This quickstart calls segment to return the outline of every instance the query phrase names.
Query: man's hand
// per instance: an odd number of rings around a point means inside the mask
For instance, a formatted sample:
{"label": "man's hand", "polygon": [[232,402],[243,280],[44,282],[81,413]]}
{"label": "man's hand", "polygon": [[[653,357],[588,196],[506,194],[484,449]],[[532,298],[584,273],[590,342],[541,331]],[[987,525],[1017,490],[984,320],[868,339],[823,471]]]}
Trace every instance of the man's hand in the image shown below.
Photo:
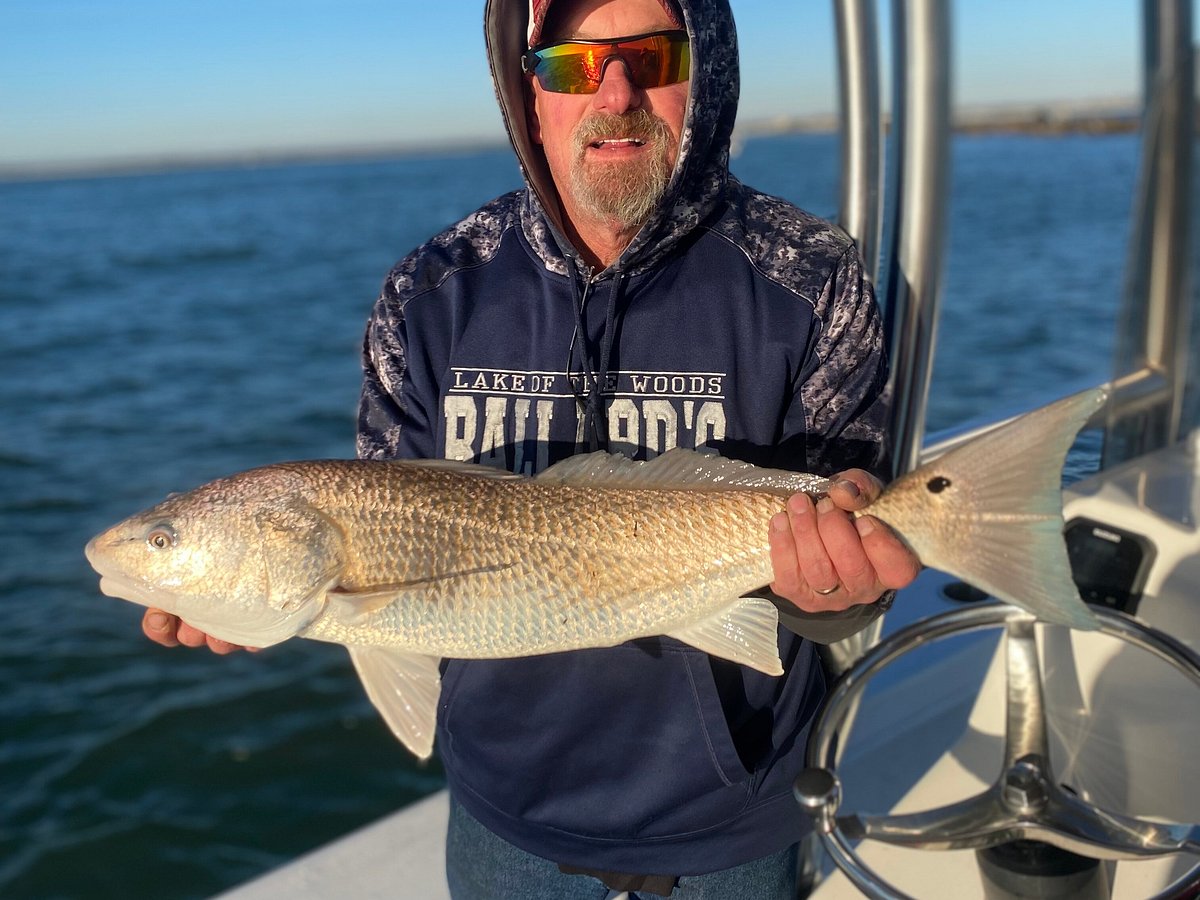
{"label": "man's hand", "polygon": [[178,617],[157,609],[151,608],[144,615],[142,625],[144,634],[153,641],[167,647],[176,647],[181,645],[189,647],[201,647],[207,645],[212,652],[223,655],[242,649],[254,652],[259,648],[245,647],[227,642],[206,634],[181,621]]}
{"label": "man's hand", "polygon": [[838,611],[877,600],[885,590],[905,587],[916,578],[922,564],[889,528],[871,515],[853,517],[849,512],[866,507],[882,493],[883,483],[862,469],[850,469],[835,476],[836,483],[827,496],[815,503],[803,492],[788,498],[785,511],[773,516],[768,534],[775,580],[770,589],[807,612]]}

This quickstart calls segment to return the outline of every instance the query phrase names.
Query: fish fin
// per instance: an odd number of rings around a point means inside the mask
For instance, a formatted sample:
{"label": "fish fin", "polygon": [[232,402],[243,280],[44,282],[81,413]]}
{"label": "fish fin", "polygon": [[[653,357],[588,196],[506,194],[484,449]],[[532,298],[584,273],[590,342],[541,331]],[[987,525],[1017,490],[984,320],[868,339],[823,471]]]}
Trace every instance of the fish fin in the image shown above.
{"label": "fish fin", "polygon": [[929,531],[941,537],[928,547],[914,547],[925,564],[950,572],[1002,600],[1024,608],[1046,621],[1083,629],[1097,628],[1097,620],[1080,597],[1072,576],[1063,533],[1061,473],[1065,458],[1078,432],[1104,403],[1108,393],[1098,388],[1073,395],[1019,417],[955,449],[903,478],[916,480],[922,489],[936,490],[937,510],[931,515],[944,516],[951,527]]}
{"label": "fish fin", "polygon": [[1027,522],[1018,527],[1006,521],[986,522],[976,532],[983,546],[972,560],[969,573],[961,576],[972,585],[999,599],[1016,605],[1032,613],[1041,620],[1084,630],[1096,629],[1099,623],[1079,595],[1078,588],[1072,577],[1060,522]]}
{"label": "fish fin", "polygon": [[536,476],[539,481],[563,484],[643,489],[697,487],[725,490],[757,490],[789,495],[796,492],[819,493],[827,491],[833,482],[825,478],[809,474],[757,467],[742,461],[723,458],[712,453],[680,448],[674,448],[648,461],[634,461],[618,453],[597,452],[572,456],[548,468]]}
{"label": "fish fin", "polygon": [[382,588],[355,592],[339,590],[332,590],[327,593],[328,612],[339,621],[349,625],[364,625],[369,617],[385,608],[397,599],[402,591],[396,586],[388,586]]}
{"label": "fish fin", "polygon": [[440,681],[439,658],[399,651],[386,647],[363,645],[347,645],[351,658],[368,696],[398,739],[420,759],[428,759],[432,754],[441,686]]}
{"label": "fish fin", "polygon": [[339,589],[329,591],[326,596],[331,614],[338,620],[348,625],[366,625],[370,617],[408,594],[417,595],[440,583],[472,578],[476,576],[505,571],[518,565],[515,561],[491,565],[449,571],[402,583],[372,586],[358,591],[350,591]]}
{"label": "fish fin", "polygon": [[712,655],[736,662],[775,676],[784,674],[778,654],[778,613],[774,604],[767,600],[758,598],[739,598],[736,602],[714,615],[684,628],[671,631],[668,635]]}

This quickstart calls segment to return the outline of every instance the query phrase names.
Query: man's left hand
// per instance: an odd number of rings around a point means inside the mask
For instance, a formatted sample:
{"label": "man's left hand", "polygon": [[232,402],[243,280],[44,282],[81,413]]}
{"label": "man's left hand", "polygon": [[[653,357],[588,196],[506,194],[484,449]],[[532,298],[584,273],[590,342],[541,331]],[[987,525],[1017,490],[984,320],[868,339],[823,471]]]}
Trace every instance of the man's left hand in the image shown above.
{"label": "man's left hand", "polygon": [[786,512],[779,512],[770,522],[769,537],[774,579],[770,589],[807,612],[838,611],[877,600],[886,590],[904,588],[916,578],[922,564],[892,530],[871,515],[852,516],[851,512],[865,508],[882,493],[883,483],[862,469],[851,469],[834,476],[836,483],[827,496],[816,502],[801,492],[787,499]]}

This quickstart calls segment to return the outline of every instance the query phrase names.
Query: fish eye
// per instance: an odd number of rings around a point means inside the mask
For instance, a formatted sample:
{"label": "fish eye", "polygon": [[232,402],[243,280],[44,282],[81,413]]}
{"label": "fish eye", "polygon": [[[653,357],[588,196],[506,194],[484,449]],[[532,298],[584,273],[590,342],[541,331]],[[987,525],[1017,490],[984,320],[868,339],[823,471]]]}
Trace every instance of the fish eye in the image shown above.
{"label": "fish eye", "polygon": [[146,538],[147,545],[153,550],[165,550],[174,546],[176,542],[176,533],[170,526],[163,524],[155,526],[148,531]]}
{"label": "fish eye", "polygon": [[927,481],[927,489],[932,493],[941,493],[952,485],[951,480],[942,476],[937,476]]}

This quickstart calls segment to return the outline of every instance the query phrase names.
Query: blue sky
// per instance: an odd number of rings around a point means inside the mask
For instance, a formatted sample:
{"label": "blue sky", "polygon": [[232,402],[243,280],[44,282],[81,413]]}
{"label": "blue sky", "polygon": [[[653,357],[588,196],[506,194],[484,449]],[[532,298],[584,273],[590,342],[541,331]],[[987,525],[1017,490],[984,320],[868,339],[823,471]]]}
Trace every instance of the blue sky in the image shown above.
{"label": "blue sky", "polygon": [[[480,0],[3,0],[0,26],[0,166],[66,164],[139,158],[370,146],[425,145],[504,138],[483,55]],[[1139,89],[1137,0],[959,0],[955,5],[955,98],[961,104],[1025,103],[1134,97]],[[832,111],[837,93],[830,0],[731,0],[739,28],[743,76],[742,120]]]}

